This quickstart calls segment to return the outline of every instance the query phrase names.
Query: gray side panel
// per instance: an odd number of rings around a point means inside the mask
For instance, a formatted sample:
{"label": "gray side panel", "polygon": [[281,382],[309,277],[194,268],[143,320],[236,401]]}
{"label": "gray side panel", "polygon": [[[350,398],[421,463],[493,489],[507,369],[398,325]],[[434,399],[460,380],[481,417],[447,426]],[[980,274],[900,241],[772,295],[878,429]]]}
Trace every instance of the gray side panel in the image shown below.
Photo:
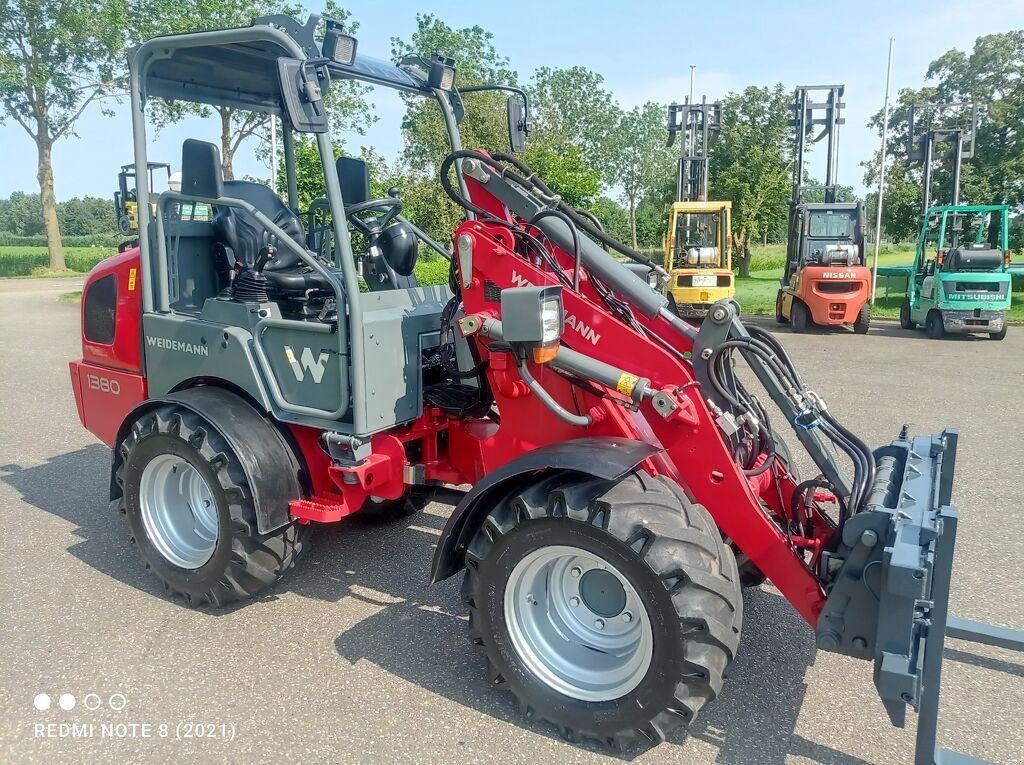
{"label": "gray side panel", "polygon": [[366,401],[354,401],[354,406],[364,406],[369,431],[374,432],[414,419],[422,414],[422,383],[420,349],[431,344],[431,336],[436,337],[443,308],[452,295],[446,286],[430,286],[360,294],[364,323],[362,331],[366,352],[365,377]]}
{"label": "gray side panel", "polygon": [[165,395],[186,380],[198,377],[212,377],[228,381],[246,392],[266,410],[270,410],[270,400],[250,349],[251,334],[242,328],[209,322],[186,316],[150,314],[143,314],[143,323],[145,364],[149,396],[154,397]]}

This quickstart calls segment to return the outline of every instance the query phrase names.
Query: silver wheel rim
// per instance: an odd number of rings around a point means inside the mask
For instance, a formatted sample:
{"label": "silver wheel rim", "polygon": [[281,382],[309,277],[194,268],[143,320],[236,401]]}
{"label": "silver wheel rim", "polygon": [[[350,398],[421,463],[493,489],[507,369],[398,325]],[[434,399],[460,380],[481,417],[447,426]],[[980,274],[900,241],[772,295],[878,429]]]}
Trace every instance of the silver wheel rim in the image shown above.
{"label": "silver wheel rim", "polygon": [[507,582],[504,600],[504,614],[511,641],[520,659],[538,679],[560,694],[583,701],[607,701],[622,697],[637,687],[649,669],[653,653],[653,634],[648,614],[637,592],[621,572],[597,555],[573,546],[550,546],[533,551],[514,567]]}
{"label": "silver wheel rim", "polygon": [[214,496],[206,481],[195,467],[181,457],[171,454],[162,454],[150,461],[143,470],[140,483],[140,505],[142,521],[148,537],[159,553],[173,565],[186,569],[197,569],[210,560],[216,547],[219,529],[218,509]]}

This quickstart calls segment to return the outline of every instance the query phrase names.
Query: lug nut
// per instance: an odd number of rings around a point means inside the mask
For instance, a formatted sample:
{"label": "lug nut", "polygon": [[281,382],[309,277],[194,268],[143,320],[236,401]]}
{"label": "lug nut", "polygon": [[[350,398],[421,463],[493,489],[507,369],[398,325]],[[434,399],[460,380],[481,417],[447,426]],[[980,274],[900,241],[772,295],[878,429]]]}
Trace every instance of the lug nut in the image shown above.
{"label": "lug nut", "polygon": [[574,578],[578,578],[581,576],[582,572],[581,568],[575,565],[571,570],[571,576]]}
{"label": "lug nut", "polygon": [[627,611],[622,613],[622,618],[625,623],[631,623],[633,616],[631,612]]}
{"label": "lug nut", "polygon": [[575,597],[571,597],[569,602],[572,607],[578,607],[580,604],[580,600],[579,598],[574,596]]}
{"label": "lug nut", "polygon": [[595,620],[594,625],[597,630],[603,630],[605,626],[605,622],[604,619],[599,618]]}

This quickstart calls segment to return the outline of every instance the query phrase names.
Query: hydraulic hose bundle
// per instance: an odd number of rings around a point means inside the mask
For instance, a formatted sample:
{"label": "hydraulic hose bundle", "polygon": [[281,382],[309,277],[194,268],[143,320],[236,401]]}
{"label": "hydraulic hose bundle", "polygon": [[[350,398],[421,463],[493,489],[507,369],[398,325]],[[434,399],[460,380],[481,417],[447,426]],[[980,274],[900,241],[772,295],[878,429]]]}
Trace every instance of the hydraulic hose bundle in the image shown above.
{"label": "hydraulic hose bundle", "polygon": [[[618,296],[588,264],[597,265],[596,261],[583,259],[581,232],[604,248],[663,273],[665,272],[640,253],[610,237],[592,214],[571,207],[547,186],[537,173],[516,157],[503,154],[488,155],[479,151],[461,150],[448,154],[439,169],[442,187],[455,203],[484,221],[507,228],[515,236],[519,253],[539,265],[543,262],[564,287],[579,292],[581,274],[586,272],[588,282],[614,316],[680,358],[685,356],[674,345],[637,320],[630,301]],[[719,400],[728,407],[734,432],[726,436],[737,445],[736,460],[748,478],[772,469],[776,460],[776,444],[766,412],[758,400],[747,392],[734,373],[734,353],[756,357],[769,370],[798,413],[793,427],[816,430],[849,459],[853,467],[853,479],[847,496],[825,479],[817,479],[799,484],[793,497],[792,518],[798,518],[798,504],[808,505],[819,488],[835,495],[840,512],[836,524],[839,530],[850,515],[863,509],[873,484],[875,471],[874,455],[864,443],[843,426],[829,413],[822,399],[807,388],[785,350],[772,335],[756,327],[749,327],[747,337],[731,337],[714,346],[707,361],[710,381]],[[453,180],[452,171],[459,160],[472,160],[545,205],[538,211],[515,219],[521,223],[502,219],[470,200]],[[545,219],[556,219],[568,229],[568,237],[561,236],[559,249],[573,258],[571,275],[553,253],[545,231],[538,224]],[[459,285],[452,262],[451,285],[458,301]],[[651,316],[651,304],[643,309]]]}

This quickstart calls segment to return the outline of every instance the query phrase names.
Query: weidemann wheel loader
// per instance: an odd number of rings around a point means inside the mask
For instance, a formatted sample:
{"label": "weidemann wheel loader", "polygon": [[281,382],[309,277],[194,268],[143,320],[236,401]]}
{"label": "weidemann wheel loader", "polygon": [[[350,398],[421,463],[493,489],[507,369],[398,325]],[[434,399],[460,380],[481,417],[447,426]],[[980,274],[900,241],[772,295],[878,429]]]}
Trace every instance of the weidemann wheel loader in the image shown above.
{"label": "weidemann wheel loader", "polygon": [[[109,491],[143,560],[167,591],[198,607],[243,599],[278,580],[300,558],[311,528],[361,512],[412,512],[431,498],[456,505],[437,545],[431,580],[462,574],[471,641],[487,655],[492,686],[512,691],[529,717],[552,722],[566,737],[595,739],[610,746],[661,741],[717,695],[741,639],[742,586],[768,578],[807,621],[820,647],[874,662],[877,690],[898,725],[907,705],[921,709],[919,736],[933,756],[939,678],[957,514],[951,505],[957,434],[900,435],[874,452],[833,416],[770,333],[742,325],[730,300],[714,305],[699,332],[667,309],[667,300],[604,249],[641,261],[643,257],[605,235],[593,220],[568,206],[514,156],[462,149],[458,125],[464,111],[452,59],[411,55],[394,64],[365,56],[339,24],[327,20],[321,39],[315,15],[304,26],[286,17],[258,18],[250,27],[158,37],[138,47],[129,60],[135,165],[147,166],[146,108],[157,97],[277,113],[284,124],[288,200],[255,182],[222,180],[217,146],[192,139],[183,143],[181,190],[161,193],[156,212],[139,205],[140,245],[104,261],[89,275],[82,302],[82,359],[71,363],[71,379],[82,423],[113,449]],[[402,214],[401,195],[371,198],[365,163],[335,158],[323,95],[333,80],[352,79],[434,101],[444,118],[453,150],[439,169],[444,191],[466,211],[454,233],[449,286],[418,286],[412,273],[420,244],[448,253]],[[321,226],[303,225],[297,201],[294,134],[314,136],[321,158],[327,197],[314,203]],[[775,423],[786,423],[822,473],[801,481]],[[521,147],[528,117],[520,93],[509,100],[510,139]],[[781,415],[773,418],[735,370],[747,365]],[[182,213],[200,204],[213,206],[209,220]],[[366,245],[354,252],[349,230],[359,230]],[[148,199],[147,174],[140,173],[138,195]],[[850,471],[833,459],[833,448],[850,460]]]}

